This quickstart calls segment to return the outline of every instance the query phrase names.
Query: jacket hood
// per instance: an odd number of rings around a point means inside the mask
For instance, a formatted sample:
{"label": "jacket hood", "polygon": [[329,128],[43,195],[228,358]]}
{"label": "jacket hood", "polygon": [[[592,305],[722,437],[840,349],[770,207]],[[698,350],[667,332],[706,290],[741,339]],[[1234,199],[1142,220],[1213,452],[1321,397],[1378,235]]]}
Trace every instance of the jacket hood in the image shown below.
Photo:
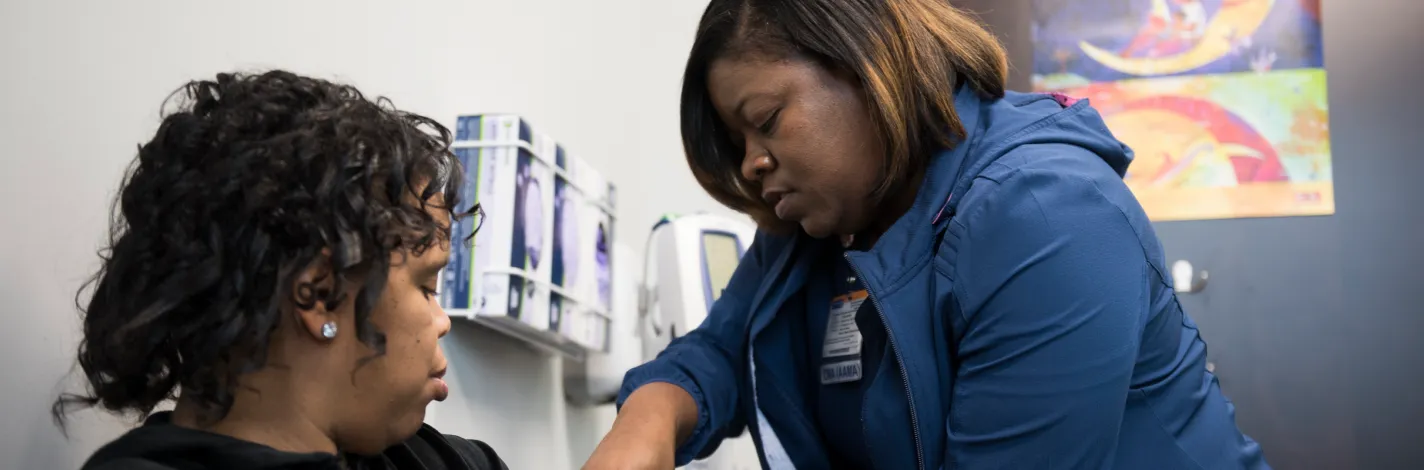
{"label": "jacket hood", "polygon": [[[967,137],[962,145],[937,155],[931,165],[931,173],[954,174],[952,185],[939,184],[932,192],[942,192],[947,201],[952,193],[962,193],[982,170],[1019,147],[1038,144],[1065,144],[1087,149],[1101,158],[1120,176],[1124,176],[1134,157],[1132,150],[1114,137],[1101,116],[1086,99],[1080,100],[1056,93],[1025,93],[1009,92],[1000,100],[984,101],[968,90],[962,90],[955,103],[961,116],[972,116],[965,119]],[[961,171],[954,171],[944,165],[956,166]]]}
{"label": "jacket hood", "polygon": [[[334,454],[322,453],[298,453],[284,452],[267,446],[222,435],[177,426],[170,423],[170,412],[153,414],[142,426],[132,430],[98,450],[83,466],[82,470],[99,469],[110,463],[139,460],[177,468],[185,468],[195,462],[202,462],[203,468],[214,470],[322,470],[340,468],[340,462]],[[116,468],[126,468],[120,463]]]}
{"label": "jacket hood", "polygon": [[1112,135],[1099,113],[1090,106],[1087,100],[1077,100],[1060,94],[1008,92],[1002,99],[986,100],[962,85],[955,96],[955,107],[967,136],[959,143],[932,156],[912,208],[892,225],[868,253],[851,253],[856,262],[882,272],[901,272],[923,258],[945,221],[951,218],[959,201],[953,195],[965,193],[976,178],[990,165],[1024,146],[1043,144],[1064,144],[1084,148],[1099,156],[1120,176],[1124,175],[1133,158],[1132,151]]}

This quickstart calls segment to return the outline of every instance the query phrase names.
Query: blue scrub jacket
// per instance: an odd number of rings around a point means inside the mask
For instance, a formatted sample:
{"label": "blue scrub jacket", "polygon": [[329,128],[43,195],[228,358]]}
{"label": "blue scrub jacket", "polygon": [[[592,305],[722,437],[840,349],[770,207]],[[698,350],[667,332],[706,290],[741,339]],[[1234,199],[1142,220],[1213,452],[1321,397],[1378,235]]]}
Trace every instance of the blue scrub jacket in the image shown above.
{"label": "blue scrub jacket", "polygon": [[[874,376],[863,403],[863,429],[877,469],[1265,469],[1259,445],[1236,428],[1233,406],[1205,367],[1206,345],[1174,294],[1161,246],[1145,213],[1122,180],[1133,153],[1113,136],[1090,104],[1058,95],[1010,93],[1000,100],[983,100],[962,87],[954,102],[968,135],[961,143],[932,157],[916,203],[868,252],[852,252],[847,258],[868,288],[889,334],[891,358]],[[789,311],[810,277],[816,239],[759,235],[702,325],[626,375],[618,404],[641,385],[663,381],[684,388],[698,404],[698,424],[676,455],[679,466],[715,450],[722,439],[750,429],[765,468],[829,469],[828,455],[804,393],[816,377],[797,367],[789,317],[805,313]]]}

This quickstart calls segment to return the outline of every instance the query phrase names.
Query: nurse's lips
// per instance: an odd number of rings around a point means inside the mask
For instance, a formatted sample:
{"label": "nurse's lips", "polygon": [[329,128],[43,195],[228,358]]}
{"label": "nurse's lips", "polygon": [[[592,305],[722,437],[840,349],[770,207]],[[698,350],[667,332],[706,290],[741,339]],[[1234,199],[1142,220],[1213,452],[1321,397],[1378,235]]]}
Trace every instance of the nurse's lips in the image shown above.
{"label": "nurse's lips", "polygon": [[770,189],[763,191],[762,196],[763,200],[773,207],[774,211],[778,218],[785,220],[787,210],[786,197],[792,194],[791,191],[783,189]]}

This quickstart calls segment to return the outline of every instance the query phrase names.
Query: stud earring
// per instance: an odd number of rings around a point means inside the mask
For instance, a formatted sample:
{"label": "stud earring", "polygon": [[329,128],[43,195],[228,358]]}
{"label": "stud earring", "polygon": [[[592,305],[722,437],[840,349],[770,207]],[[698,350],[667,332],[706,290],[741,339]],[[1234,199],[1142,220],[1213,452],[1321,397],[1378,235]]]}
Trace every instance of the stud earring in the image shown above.
{"label": "stud earring", "polygon": [[337,334],[337,326],[335,322],[326,322],[321,327],[321,334],[324,338],[329,339],[334,339]]}

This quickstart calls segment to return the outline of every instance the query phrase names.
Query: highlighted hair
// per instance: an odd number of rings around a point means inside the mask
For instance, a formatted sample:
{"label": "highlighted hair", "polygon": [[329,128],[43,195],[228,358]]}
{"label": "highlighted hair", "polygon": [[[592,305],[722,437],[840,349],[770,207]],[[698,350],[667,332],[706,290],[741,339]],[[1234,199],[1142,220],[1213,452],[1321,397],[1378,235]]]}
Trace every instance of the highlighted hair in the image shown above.
{"label": "highlighted hair", "polygon": [[973,18],[942,0],[713,0],[703,15],[685,71],[681,100],[681,126],[686,158],[699,183],[720,203],[751,216],[764,229],[780,232],[794,231],[796,226],[777,220],[771,207],[761,200],[759,185],[744,179],[739,171],[744,154],[733,144],[710,99],[707,78],[711,62],[721,58],[734,58],[749,54],[810,60],[832,70],[856,76],[863,91],[875,125],[885,144],[882,181],[873,195],[879,199],[905,188],[912,176],[923,171],[930,155],[938,148],[952,147],[966,135],[953,103],[956,90],[972,91],[989,100],[1003,96],[1008,73],[1007,55],[996,38]]}

